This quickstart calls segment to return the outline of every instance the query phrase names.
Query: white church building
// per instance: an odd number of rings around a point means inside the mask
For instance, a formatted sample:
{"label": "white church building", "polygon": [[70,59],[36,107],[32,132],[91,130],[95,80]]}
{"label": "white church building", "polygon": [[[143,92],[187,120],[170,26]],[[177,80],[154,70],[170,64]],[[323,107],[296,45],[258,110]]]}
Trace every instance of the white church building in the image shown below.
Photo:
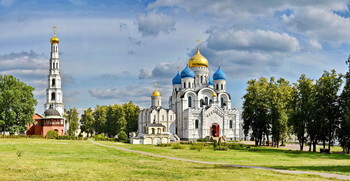
{"label": "white church building", "polygon": [[138,144],[149,144],[168,143],[172,141],[185,140],[196,140],[200,138],[205,138],[209,139],[214,138],[221,137],[225,140],[238,140],[240,136],[239,111],[231,106],[231,95],[226,90],[226,75],[223,70],[219,66],[216,72],[211,77],[209,70],[209,62],[200,52],[198,47],[196,54],[188,61],[188,65],[180,72],[176,74],[172,81],[173,87],[172,94],[169,98],[169,109],[166,109],[161,106],[161,95],[157,89],[151,94],[152,104],[150,108],[141,110],[139,115],[137,136],[131,139],[131,143]]}

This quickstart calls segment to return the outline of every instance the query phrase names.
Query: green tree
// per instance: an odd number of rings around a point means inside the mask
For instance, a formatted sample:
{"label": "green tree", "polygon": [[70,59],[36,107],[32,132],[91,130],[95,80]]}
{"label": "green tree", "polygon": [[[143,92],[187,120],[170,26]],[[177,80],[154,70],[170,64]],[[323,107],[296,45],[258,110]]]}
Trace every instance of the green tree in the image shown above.
{"label": "green tree", "polygon": [[252,134],[251,135],[254,140],[256,145],[261,145],[264,137],[268,140],[270,132],[270,125],[268,117],[268,111],[269,113],[268,106],[268,99],[267,95],[268,87],[268,82],[266,78],[262,77],[258,80],[251,80],[247,82],[248,86],[247,89],[247,93],[243,97],[244,100],[243,105],[243,110],[242,117],[244,122],[243,127],[245,136],[248,136],[250,129]]}
{"label": "green tree", "polygon": [[273,77],[270,79],[268,91],[269,113],[269,123],[271,123],[271,133],[273,141],[273,145],[278,147],[279,146],[279,142],[281,141],[283,142],[285,138],[286,139],[288,131],[288,118],[289,112],[288,105],[291,100],[292,87],[291,86],[288,81],[284,80],[286,79],[281,78],[276,82],[274,78]]}
{"label": "green tree", "polygon": [[342,84],[342,75],[338,74],[333,70],[330,72],[324,71],[322,76],[316,83],[316,94],[315,105],[317,105],[316,116],[319,127],[319,140],[323,140],[324,146],[327,139],[328,141],[328,149],[330,150],[331,145],[334,138],[334,134],[339,122],[340,115],[339,98],[338,93]]}
{"label": "green tree", "polygon": [[78,123],[79,118],[78,117],[79,115],[76,109],[77,108],[72,108],[74,109],[65,110],[65,118],[68,122],[69,124],[68,135],[71,136],[75,136],[75,133],[76,131],[79,127],[79,121]]}
{"label": "green tree", "polygon": [[[297,137],[299,142],[300,150],[301,152],[303,149],[303,147],[307,138],[307,134],[312,135],[309,140],[314,141],[317,136],[314,136],[314,132],[311,126],[314,116],[314,85],[313,80],[308,78],[304,74],[299,78],[298,83],[294,83],[294,88],[292,92],[292,99],[289,104],[291,112],[289,118],[289,124],[291,127],[292,131]],[[310,148],[311,150],[311,143]]]}
{"label": "green tree", "polygon": [[126,126],[126,130],[125,130],[127,134],[131,132],[133,132],[137,131],[138,127],[138,117],[140,109],[140,108],[141,107],[134,105],[132,101],[129,101],[131,102],[122,105],[122,107],[124,110],[125,114],[125,118],[127,122]]}
{"label": "green tree", "polygon": [[101,106],[97,105],[94,110],[93,113],[93,117],[95,122],[94,123],[93,127],[97,134],[99,134],[106,133],[106,129],[107,113],[107,106]]}
{"label": "green tree", "polygon": [[337,136],[340,143],[344,151],[348,154],[350,153],[350,55],[346,63],[348,66],[348,71],[345,76],[345,81],[346,79],[345,85],[341,94],[340,97],[341,116],[339,128],[337,130]]}
{"label": "green tree", "polygon": [[29,124],[33,122],[32,117],[34,113],[34,107],[37,103],[36,99],[34,99],[33,92],[34,88],[25,84],[25,83],[21,82],[13,76],[9,75],[0,75],[0,130],[4,135],[7,130],[11,134],[22,132],[26,131],[26,124]]}
{"label": "green tree", "polygon": [[94,130],[95,121],[93,116],[93,112],[91,108],[86,109],[88,110],[84,110],[84,112],[81,116],[80,122],[81,126],[81,132],[86,132],[88,135],[88,137],[92,136],[93,132],[94,134],[95,128]]}

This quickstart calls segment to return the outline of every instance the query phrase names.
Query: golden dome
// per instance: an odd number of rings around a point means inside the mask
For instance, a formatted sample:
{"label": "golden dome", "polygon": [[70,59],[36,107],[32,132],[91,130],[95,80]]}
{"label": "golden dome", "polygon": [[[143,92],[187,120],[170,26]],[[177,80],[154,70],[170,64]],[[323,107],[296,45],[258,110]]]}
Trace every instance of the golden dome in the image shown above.
{"label": "golden dome", "polygon": [[59,39],[55,34],[50,40],[51,43],[59,43]]}
{"label": "golden dome", "polygon": [[216,97],[217,96],[216,93],[212,93],[212,97]]}
{"label": "golden dome", "polygon": [[152,96],[161,96],[160,92],[156,90],[154,92],[153,90]]}
{"label": "golden dome", "polygon": [[208,60],[203,56],[201,54],[199,50],[200,49],[198,49],[195,55],[189,60],[188,65],[190,68],[193,67],[208,67]]}

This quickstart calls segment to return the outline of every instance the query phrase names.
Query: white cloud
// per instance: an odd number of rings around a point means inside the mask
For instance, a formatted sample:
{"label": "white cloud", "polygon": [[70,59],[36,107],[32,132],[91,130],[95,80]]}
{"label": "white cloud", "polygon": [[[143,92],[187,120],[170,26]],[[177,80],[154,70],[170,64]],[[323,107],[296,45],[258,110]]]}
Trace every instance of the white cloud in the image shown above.
{"label": "white cloud", "polygon": [[309,45],[313,48],[319,50],[321,50],[323,47],[322,46],[318,41],[314,40],[309,40]]}
{"label": "white cloud", "polygon": [[226,31],[217,31],[211,34],[208,39],[208,47],[215,50],[228,50],[232,49],[241,50],[255,51],[278,52],[296,52],[299,48],[299,43],[297,39],[285,33],[281,33],[270,31],[259,30],[251,31],[246,31],[230,29]]}
{"label": "white cloud", "polygon": [[310,8],[302,8],[295,11],[295,13],[289,16],[284,16],[282,17],[289,30],[293,32],[303,34],[315,40],[339,43],[350,43],[350,19],[342,17],[336,14],[332,11],[322,9]]}
{"label": "white cloud", "polygon": [[163,14],[149,13],[150,14],[140,16],[137,20],[138,28],[139,32],[141,32],[142,36],[156,36],[160,33],[162,32],[165,33],[169,33],[176,30],[175,27],[175,20],[174,20],[170,17]]}

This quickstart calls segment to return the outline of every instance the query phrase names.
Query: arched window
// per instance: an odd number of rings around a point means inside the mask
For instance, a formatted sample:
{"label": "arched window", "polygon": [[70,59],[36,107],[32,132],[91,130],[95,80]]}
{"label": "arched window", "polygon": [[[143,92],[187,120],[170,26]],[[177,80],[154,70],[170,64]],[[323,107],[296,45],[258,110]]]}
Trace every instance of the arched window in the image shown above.
{"label": "arched window", "polygon": [[189,96],[188,99],[188,107],[192,107],[192,97]]}
{"label": "arched window", "polygon": [[186,83],[184,81],[184,88],[186,88]]}
{"label": "arched window", "polygon": [[210,99],[209,104],[212,105],[213,101],[214,100]]}
{"label": "arched window", "polygon": [[199,121],[197,120],[195,120],[195,129],[198,129],[199,125]]}
{"label": "arched window", "polygon": [[55,86],[55,79],[52,79],[52,86]]}
{"label": "arched window", "polygon": [[229,122],[229,128],[233,128],[233,121],[231,119]]}
{"label": "arched window", "polygon": [[51,100],[53,100],[53,102],[56,98],[56,96],[54,92],[52,93],[51,94]]}
{"label": "arched window", "polygon": [[188,82],[188,88],[191,88],[191,84],[192,83]]}
{"label": "arched window", "polygon": [[223,84],[221,84],[221,90],[223,90]]}
{"label": "arched window", "polygon": [[217,91],[219,88],[217,83],[216,86]]}
{"label": "arched window", "polygon": [[221,97],[221,107],[224,107],[224,99],[225,98]]}
{"label": "arched window", "polygon": [[203,83],[203,76],[201,76],[201,83]]}
{"label": "arched window", "polygon": [[158,128],[158,134],[161,134],[161,128]]}
{"label": "arched window", "polygon": [[155,134],[155,128],[152,128],[152,134]]}
{"label": "arched window", "polygon": [[164,122],[164,115],[162,115],[162,119]]}
{"label": "arched window", "polygon": [[208,98],[209,97],[205,97],[205,105],[209,105]]}

